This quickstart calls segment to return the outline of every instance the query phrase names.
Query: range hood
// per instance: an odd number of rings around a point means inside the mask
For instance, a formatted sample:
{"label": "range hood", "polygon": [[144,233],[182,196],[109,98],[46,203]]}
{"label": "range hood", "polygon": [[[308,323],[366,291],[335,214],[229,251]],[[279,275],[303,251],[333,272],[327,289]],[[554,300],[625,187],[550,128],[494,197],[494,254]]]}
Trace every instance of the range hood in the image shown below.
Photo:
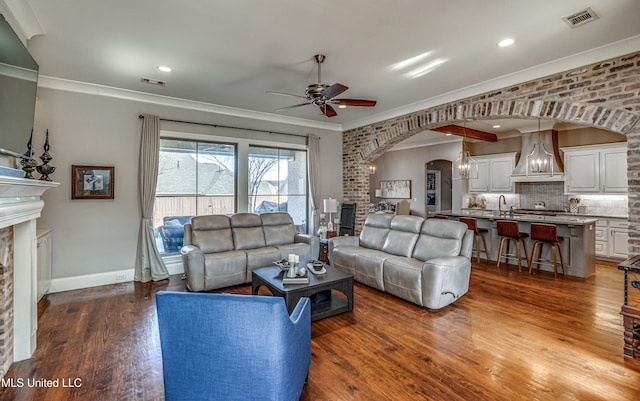
{"label": "range hood", "polygon": [[[559,151],[557,139],[558,135],[557,131],[553,130],[544,130],[540,131],[522,133],[522,143],[520,157],[511,177],[511,182],[541,182],[564,181],[563,163],[559,156]],[[530,154],[534,146],[540,141],[548,151],[553,154],[553,175],[549,172],[545,173],[534,173],[530,171],[527,175],[527,155]]]}

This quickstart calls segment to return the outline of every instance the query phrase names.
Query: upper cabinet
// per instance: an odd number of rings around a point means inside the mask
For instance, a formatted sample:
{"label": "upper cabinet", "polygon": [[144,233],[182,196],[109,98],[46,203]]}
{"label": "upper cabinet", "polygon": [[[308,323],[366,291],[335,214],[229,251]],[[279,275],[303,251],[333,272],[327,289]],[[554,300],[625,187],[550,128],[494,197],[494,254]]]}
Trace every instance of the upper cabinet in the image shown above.
{"label": "upper cabinet", "polygon": [[570,194],[599,193],[627,193],[627,150],[626,143],[615,143],[613,144],[605,144],[562,148],[564,154],[565,176],[565,193]]}
{"label": "upper cabinet", "polygon": [[472,157],[478,162],[478,178],[473,179],[469,179],[469,192],[474,193],[514,193],[515,185],[511,181],[511,175],[515,166],[516,152],[508,153]]}

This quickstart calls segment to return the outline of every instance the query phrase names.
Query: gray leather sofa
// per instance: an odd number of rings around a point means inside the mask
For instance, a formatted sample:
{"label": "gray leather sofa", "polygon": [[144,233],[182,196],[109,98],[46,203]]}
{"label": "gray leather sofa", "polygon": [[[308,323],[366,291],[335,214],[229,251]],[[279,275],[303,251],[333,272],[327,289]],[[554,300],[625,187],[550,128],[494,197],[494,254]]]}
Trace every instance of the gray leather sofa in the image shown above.
{"label": "gray leather sofa", "polygon": [[455,301],[468,291],[471,267],[470,259],[473,243],[473,235],[465,224],[455,221],[435,219],[424,219],[417,216],[378,214],[369,214],[359,237],[334,237],[329,240],[329,256],[331,264],[335,267],[352,273],[357,281],[432,310],[437,310]]}
{"label": "gray leather sofa", "polygon": [[189,224],[184,225],[184,245],[181,250],[188,288],[192,291],[206,291],[250,282],[252,278],[251,270],[262,267],[272,266],[274,261],[287,258],[288,254],[298,254],[301,261],[318,258],[319,242],[318,237],[297,233],[293,220],[288,213],[280,212],[259,214],[240,213],[229,216],[225,215],[194,216]]}

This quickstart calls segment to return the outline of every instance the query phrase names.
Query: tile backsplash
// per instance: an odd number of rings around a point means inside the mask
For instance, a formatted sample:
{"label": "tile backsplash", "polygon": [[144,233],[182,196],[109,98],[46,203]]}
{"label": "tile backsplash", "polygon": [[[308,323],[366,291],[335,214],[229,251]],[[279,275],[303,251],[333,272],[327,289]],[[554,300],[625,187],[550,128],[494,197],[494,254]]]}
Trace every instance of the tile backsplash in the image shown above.
{"label": "tile backsplash", "polygon": [[[544,202],[546,209],[564,211],[569,212],[569,198],[580,198],[579,206],[585,206],[584,214],[603,216],[617,216],[624,217],[628,216],[628,200],[627,195],[586,194],[582,195],[564,195],[564,182],[549,182],[547,183],[516,183],[516,194],[505,194],[506,205],[502,205],[502,210],[507,210],[511,207],[526,209],[533,209],[538,202]],[[467,207],[473,196],[479,204],[485,203],[487,209],[499,210],[498,202],[500,194],[488,193],[486,194],[466,194],[463,200],[463,207]]]}

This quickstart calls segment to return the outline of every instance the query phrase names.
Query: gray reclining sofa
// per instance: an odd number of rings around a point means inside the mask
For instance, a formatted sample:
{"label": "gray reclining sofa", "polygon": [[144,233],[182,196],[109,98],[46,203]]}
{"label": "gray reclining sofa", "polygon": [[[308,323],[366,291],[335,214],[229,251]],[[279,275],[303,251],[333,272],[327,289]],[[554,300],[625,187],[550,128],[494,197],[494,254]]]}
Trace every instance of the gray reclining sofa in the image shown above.
{"label": "gray reclining sofa", "polygon": [[194,216],[189,224],[184,225],[184,245],[181,250],[188,288],[192,291],[206,291],[250,282],[252,278],[252,269],[274,265],[272,262],[287,258],[288,254],[298,254],[301,261],[318,258],[319,242],[318,237],[297,233],[292,217],[288,213],[280,212],[259,214],[240,213],[229,216],[225,215]]}
{"label": "gray reclining sofa", "polygon": [[329,257],[332,266],[352,273],[357,281],[432,310],[437,310],[455,301],[468,291],[471,267],[470,259],[473,243],[473,235],[464,223],[449,220],[425,219],[417,216],[378,214],[369,214],[359,237],[334,237],[329,240]]}

